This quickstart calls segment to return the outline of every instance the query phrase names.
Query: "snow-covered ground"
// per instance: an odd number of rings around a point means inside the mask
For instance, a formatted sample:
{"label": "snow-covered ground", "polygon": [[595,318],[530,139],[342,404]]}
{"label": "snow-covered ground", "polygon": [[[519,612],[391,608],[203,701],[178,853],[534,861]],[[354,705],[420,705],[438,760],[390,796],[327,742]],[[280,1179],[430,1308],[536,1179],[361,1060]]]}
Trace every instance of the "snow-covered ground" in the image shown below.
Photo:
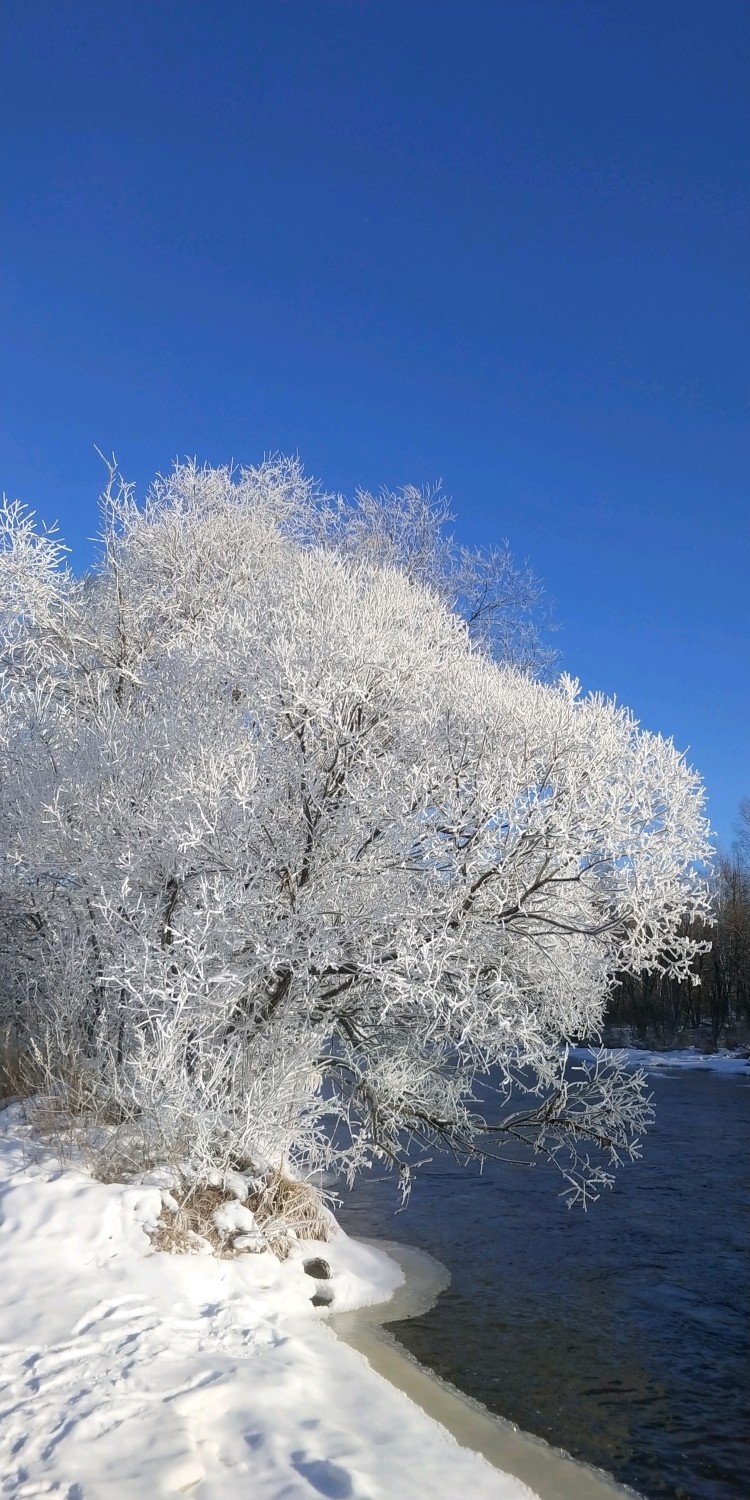
{"label": "snow-covered ground", "polygon": [[[459,1494],[478,1500],[527,1500],[533,1491],[454,1442],[447,1432],[369,1367],[361,1355],[338,1340],[310,1300],[317,1284],[303,1271],[303,1252],[281,1264],[269,1253],[249,1253],[235,1260],[155,1252],[147,1231],[162,1209],[159,1188],[101,1184],[78,1167],[63,1167],[33,1147],[17,1105],[0,1115],[0,1496],[58,1496],[65,1500],[152,1500],[186,1493],[201,1500],[385,1500],[452,1500]],[[393,1260],[338,1233],[332,1242],[303,1247],[330,1262],[336,1309],[387,1299],[403,1275]]]}
{"label": "snow-covered ground", "polygon": [[694,1047],[669,1051],[648,1051],[636,1049],[628,1049],[628,1057],[632,1062],[642,1065],[649,1071],[665,1068],[681,1068],[700,1069],[728,1073],[746,1073],[750,1076],[750,1058],[727,1051],[718,1051],[714,1053],[703,1053]]}
{"label": "snow-covered ground", "polygon": [[[744,1073],[750,1076],[750,1056],[724,1049],[713,1053],[700,1052],[696,1047],[659,1051],[628,1047],[612,1049],[618,1052],[623,1052],[631,1064],[643,1067],[648,1071],[670,1068],[682,1068],[699,1069],[731,1073]],[[590,1056],[591,1048],[577,1047],[569,1050],[571,1058]]]}

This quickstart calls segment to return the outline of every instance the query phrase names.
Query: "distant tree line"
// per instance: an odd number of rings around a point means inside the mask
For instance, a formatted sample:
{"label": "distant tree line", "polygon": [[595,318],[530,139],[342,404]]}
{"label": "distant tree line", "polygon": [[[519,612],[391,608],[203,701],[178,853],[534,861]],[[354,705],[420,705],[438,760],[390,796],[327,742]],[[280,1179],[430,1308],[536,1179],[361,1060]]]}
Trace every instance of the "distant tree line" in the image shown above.
{"label": "distant tree line", "polygon": [[684,929],[694,941],[711,943],[710,950],[696,953],[691,964],[699,984],[657,973],[624,974],[608,1008],[608,1030],[630,1028],[635,1038],[669,1045],[675,1041],[706,1039],[715,1044],[750,1044],[750,798],[742,803],[740,829],[731,855],[718,858],[713,880],[714,926],[697,919]]}

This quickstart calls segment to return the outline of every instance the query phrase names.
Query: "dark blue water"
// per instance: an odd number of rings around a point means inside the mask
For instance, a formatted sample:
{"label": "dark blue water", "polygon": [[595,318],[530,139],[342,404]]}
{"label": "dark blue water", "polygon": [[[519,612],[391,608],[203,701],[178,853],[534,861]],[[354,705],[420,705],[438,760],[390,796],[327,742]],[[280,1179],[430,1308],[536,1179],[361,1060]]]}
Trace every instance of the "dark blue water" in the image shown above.
{"label": "dark blue water", "polygon": [[610,1473],[653,1500],[739,1500],[750,1495],[747,1437],[750,1432],[750,1323],[748,1259],[750,1240],[750,1079],[742,1076],[685,1070],[677,1074],[655,1073],[651,1079],[657,1113],[640,1162],[621,1170],[616,1185],[584,1214],[558,1200],[559,1181],[552,1169],[486,1164],[483,1173],[439,1157],[418,1175],[409,1206],[400,1214],[393,1180],[364,1178],[345,1199],[340,1219],[350,1233],[393,1238],[428,1250],[450,1268],[453,1281],[432,1312],[388,1328],[416,1358],[500,1415]]}

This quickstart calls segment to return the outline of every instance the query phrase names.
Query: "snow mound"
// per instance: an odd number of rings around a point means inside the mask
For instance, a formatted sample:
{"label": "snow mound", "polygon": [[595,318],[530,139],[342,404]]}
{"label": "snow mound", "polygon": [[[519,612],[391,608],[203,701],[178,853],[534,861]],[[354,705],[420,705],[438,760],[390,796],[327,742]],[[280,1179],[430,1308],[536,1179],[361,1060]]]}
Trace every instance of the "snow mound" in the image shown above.
{"label": "snow mound", "polygon": [[628,1049],[628,1059],[650,1071],[668,1068],[696,1069],[733,1074],[750,1074],[750,1058],[734,1053],[723,1051],[708,1054],[699,1052],[695,1047],[663,1052]]}
{"label": "snow mound", "polygon": [[223,1239],[237,1233],[254,1234],[258,1232],[256,1219],[252,1211],[235,1199],[223,1204],[212,1213],[212,1222]]}
{"label": "snow mound", "polygon": [[[663,1051],[629,1047],[619,1048],[609,1049],[625,1056],[630,1066],[639,1066],[650,1072],[665,1069],[698,1069],[733,1074],[750,1074],[750,1057],[740,1052],[721,1050],[714,1053],[704,1053],[693,1047]],[[587,1059],[591,1057],[593,1048],[581,1047],[570,1047],[568,1056],[572,1059]]]}
{"label": "snow mound", "polygon": [[247,1178],[239,1172],[234,1170],[229,1170],[224,1172],[214,1171],[208,1174],[206,1179],[209,1185],[220,1187],[228,1192],[241,1203],[247,1199],[250,1190]]}

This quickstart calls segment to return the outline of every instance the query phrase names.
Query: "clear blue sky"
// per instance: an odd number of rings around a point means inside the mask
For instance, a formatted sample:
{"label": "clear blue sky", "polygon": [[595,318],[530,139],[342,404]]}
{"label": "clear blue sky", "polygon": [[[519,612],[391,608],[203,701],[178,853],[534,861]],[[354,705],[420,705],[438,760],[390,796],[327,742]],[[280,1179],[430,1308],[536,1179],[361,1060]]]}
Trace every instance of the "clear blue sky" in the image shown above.
{"label": "clear blue sky", "polygon": [[60,524],[85,559],[102,472],[92,444],[112,452],[139,484],[177,455],[255,462],[266,450],[295,451],[331,489],[444,479],[468,541],[503,539],[536,567],[554,600],[564,667],[629,704],[647,726],[670,733],[707,778],[712,819],[728,844],[740,796],[750,794],[749,367],[750,4],[745,0],[218,0],[4,0],[0,14],[2,73],[0,484]]}

